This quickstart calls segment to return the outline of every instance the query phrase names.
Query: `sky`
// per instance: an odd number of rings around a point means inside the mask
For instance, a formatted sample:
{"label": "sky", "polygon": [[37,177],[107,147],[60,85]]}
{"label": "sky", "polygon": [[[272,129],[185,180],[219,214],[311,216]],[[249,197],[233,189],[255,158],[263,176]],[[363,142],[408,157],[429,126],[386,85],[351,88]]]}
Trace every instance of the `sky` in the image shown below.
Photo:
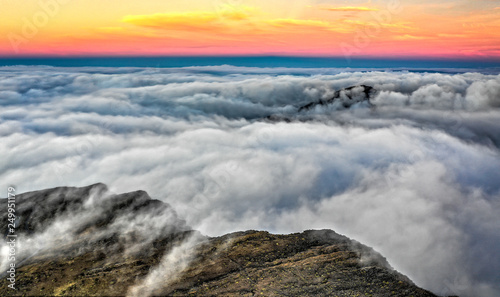
{"label": "sky", "polygon": [[0,56],[81,56],[124,55],[144,56],[153,55],[274,55],[404,57],[500,58],[500,0],[474,0],[438,1],[422,0],[388,1],[366,0],[361,1],[317,0],[143,0],[139,1],[131,0],[0,0],[2,23],[0,27]]}

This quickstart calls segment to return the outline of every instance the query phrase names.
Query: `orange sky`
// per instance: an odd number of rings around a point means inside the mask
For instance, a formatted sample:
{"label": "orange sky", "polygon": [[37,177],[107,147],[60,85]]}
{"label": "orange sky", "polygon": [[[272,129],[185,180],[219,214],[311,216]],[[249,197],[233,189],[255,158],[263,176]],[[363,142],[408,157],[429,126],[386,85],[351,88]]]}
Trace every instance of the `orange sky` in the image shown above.
{"label": "orange sky", "polygon": [[0,56],[52,55],[207,55],[260,54],[265,55],[376,56],[394,57],[403,56],[500,57],[500,0],[435,1],[423,0],[354,1],[276,0],[140,0],[0,0],[0,33],[3,37],[0,41]]}

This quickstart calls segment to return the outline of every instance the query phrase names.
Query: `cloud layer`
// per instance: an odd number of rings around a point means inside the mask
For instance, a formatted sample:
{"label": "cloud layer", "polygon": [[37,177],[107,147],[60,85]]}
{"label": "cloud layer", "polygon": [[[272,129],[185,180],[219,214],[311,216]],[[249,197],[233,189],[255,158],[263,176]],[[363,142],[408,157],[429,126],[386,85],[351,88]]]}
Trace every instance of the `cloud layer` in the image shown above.
{"label": "cloud layer", "polygon": [[[500,76],[480,73],[424,73],[387,71],[345,72],[322,70],[251,69],[222,66],[174,69],[7,67],[0,69],[0,155],[0,174],[3,187],[16,184],[19,192],[64,185],[82,186],[98,182],[107,183],[115,193],[145,189],[152,197],[170,203],[192,227],[210,235],[245,229],[262,229],[283,233],[313,228],[330,228],[373,247],[384,255],[394,267],[422,286],[442,295],[485,296],[500,294],[499,220],[500,206],[500,109]],[[333,105],[298,113],[297,108],[304,104],[329,98],[337,90],[359,84],[371,85],[378,91],[371,100],[372,106],[360,102],[349,109]],[[290,123],[264,120],[270,114],[292,119]]]}

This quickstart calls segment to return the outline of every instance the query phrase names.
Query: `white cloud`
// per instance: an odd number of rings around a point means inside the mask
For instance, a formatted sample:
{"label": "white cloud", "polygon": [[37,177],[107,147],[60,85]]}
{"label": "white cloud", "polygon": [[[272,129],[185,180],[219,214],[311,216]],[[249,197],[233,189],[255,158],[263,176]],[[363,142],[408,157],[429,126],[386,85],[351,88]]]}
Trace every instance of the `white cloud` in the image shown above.
{"label": "white cloud", "polygon": [[497,76],[496,79],[492,79],[483,81],[478,81],[473,83],[467,90],[467,94],[466,98],[468,106],[473,109],[487,109],[490,107],[500,107],[500,76]]}
{"label": "white cloud", "polygon": [[[265,229],[275,232],[290,232],[313,228],[330,228],[378,249],[395,268],[409,275],[419,284],[440,294],[467,296],[489,296],[492,290],[499,293],[500,259],[497,254],[500,244],[498,213],[500,209],[500,143],[499,76],[479,73],[339,72],[331,70],[252,69],[224,66],[214,67],[155,70],[91,68],[73,69],[30,67],[0,69],[0,128],[0,179],[5,187],[14,183],[22,192],[61,185],[85,185],[104,181],[115,193],[144,189],[152,196],[172,204],[191,225],[210,235],[245,229]],[[379,92],[372,101],[374,107],[359,104],[356,109],[318,108],[313,112],[297,115],[297,106],[329,97],[337,90],[359,84],[374,86]],[[301,121],[272,123],[261,119],[273,113]]]}

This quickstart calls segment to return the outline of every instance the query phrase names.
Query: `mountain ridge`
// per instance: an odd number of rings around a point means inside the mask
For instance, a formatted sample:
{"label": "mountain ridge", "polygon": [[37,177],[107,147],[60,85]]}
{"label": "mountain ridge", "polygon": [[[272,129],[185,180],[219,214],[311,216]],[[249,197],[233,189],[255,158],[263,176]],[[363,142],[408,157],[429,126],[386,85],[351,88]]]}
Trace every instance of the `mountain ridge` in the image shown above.
{"label": "mountain ridge", "polygon": [[[9,290],[6,276],[1,279],[0,295],[57,296],[230,296],[238,295],[247,296],[265,295],[270,296],[437,296],[419,288],[407,277],[394,270],[383,256],[369,247],[331,230],[312,230],[286,235],[277,235],[264,231],[240,231],[217,237],[205,236],[187,226],[169,205],[151,197],[144,191],[116,194],[110,193],[106,185],[99,183],[85,187],[60,187],[16,195],[17,214],[22,217],[19,221],[18,238],[29,246],[19,246],[19,252],[24,254],[23,263],[16,268],[16,291]],[[0,226],[5,230],[7,216],[1,215]],[[65,229],[56,234],[51,231],[63,228],[57,224],[66,224]],[[0,206],[4,207],[5,199],[0,199]]]}

